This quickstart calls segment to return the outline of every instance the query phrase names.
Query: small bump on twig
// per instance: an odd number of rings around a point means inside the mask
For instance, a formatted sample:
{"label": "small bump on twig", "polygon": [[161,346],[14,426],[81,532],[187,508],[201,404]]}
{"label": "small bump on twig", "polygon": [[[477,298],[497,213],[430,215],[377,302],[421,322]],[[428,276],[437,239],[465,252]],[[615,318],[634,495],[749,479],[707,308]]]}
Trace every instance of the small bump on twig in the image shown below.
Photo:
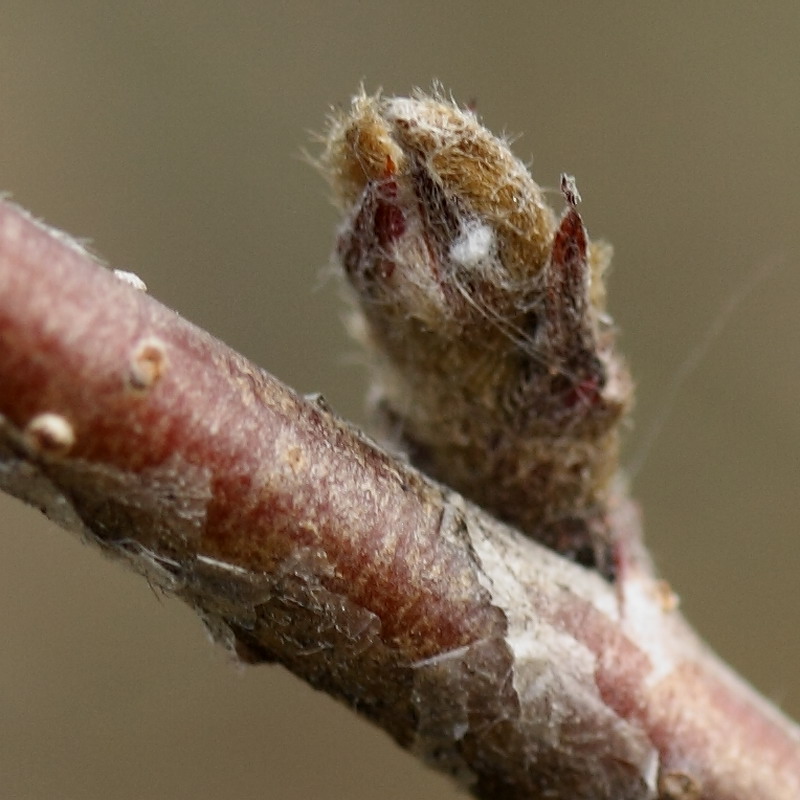
{"label": "small bump on twig", "polygon": [[166,347],[163,341],[156,337],[151,336],[140,341],[137,345],[131,359],[128,378],[130,383],[134,388],[143,390],[152,388],[162,377],[167,367]]}
{"label": "small bump on twig", "polygon": [[144,281],[139,276],[132,272],[119,269],[113,269],[113,275],[123,282],[142,292],[147,292],[147,287]]}
{"label": "small bump on twig", "polygon": [[73,427],[69,421],[59,413],[45,412],[37,415],[30,420],[25,428],[24,433],[25,440],[35,453],[50,456],[64,456],[73,448],[76,439]]}

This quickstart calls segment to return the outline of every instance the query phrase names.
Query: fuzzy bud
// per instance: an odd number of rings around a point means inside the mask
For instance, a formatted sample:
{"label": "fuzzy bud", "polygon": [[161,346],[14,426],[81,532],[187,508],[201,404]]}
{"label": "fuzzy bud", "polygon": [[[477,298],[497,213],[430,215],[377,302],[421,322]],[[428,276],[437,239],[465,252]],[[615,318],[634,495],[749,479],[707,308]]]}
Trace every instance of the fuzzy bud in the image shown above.
{"label": "fuzzy bud", "polygon": [[580,199],[573,178],[561,177],[566,209],[559,221],[523,164],[469,112],[440,97],[385,98],[361,94],[355,97],[349,110],[331,120],[323,162],[345,216],[335,254],[355,293],[363,318],[357,328],[374,356],[376,406],[386,435],[417,466],[543,543],[612,577],[614,559],[606,519],[612,479],[617,469],[619,423],[631,400],[628,372],[612,351],[613,331],[605,311],[602,274],[609,260],[609,247],[591,245],[576,206]]}

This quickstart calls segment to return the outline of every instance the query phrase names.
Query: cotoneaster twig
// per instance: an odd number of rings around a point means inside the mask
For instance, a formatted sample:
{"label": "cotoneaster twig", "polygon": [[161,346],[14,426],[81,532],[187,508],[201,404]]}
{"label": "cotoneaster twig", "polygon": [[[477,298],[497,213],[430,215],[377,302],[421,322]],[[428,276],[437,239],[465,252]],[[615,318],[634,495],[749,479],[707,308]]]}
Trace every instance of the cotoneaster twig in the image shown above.
{"label": "cotoneaster twig", "polygon": [[[216,638],[247,662],[278,661],[315,686],[343,699],[425,760],[454,774],[480,798],[795,800],[800,794],[800,737],[799,730],[709,654],[683,622],[667,585],[652,575],[640,541],[637,515],[620,491],[603,497],[605,518],[619,564],[604,574],[545,548],[378,447],[313,400],[306,400],[94,261],[78,247],[4,202],[0,207],[0,477],[1,485],[144,574],[152,584],[194,606]],[[487,234],[474,231],[453,249],[467,261],[484,251]],[[379,215],[392,237],[400,227],[391,210]],[[580,237],[570,201],[566,226]]]}

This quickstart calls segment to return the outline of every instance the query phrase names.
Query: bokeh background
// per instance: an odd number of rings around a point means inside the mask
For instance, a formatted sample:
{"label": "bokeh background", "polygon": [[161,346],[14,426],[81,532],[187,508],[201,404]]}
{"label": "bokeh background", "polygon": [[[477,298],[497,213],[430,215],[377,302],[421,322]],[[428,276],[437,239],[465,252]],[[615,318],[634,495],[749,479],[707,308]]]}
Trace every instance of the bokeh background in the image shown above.
{"label": "bokeh background", "polygon": [[[490,127],[520,135],[514,147],[544,186],[556,187],[562,169],[577,175],[589,231],[616,245],[610,304],[640,386],[627,458],[637,455],[675,380],[726,305],[761,269],[767,274],[738,305],[694,373],[685,381],[633,487],[644,508],[648,541],[697,628],[724,657],[788,712],[799,717],[800,505],[800,335],[800,147],[800,13],[796,3],[613,3],[343,2],[6,2],[0,4],[0,187],[47,221],[84,238],[112,265],[137,272],[155,295],[302,391],[322,391],[337,411],[362,423],[363,377],[342,328],[335,284],[323,278],[336,221],[324,183],[302,157],[332,104],[345,104],[360,82],[398,94],[438,78],[464,102],[474,102]],[[0,790],[8,798],[322,798],[444,798],[457,796],[448,782],[420,767],[381,734],[277,667],[239,668],[209,643],[199,622],[177,602],[156,598],[147,585],[16,502],[3,497],[0,506]]]}

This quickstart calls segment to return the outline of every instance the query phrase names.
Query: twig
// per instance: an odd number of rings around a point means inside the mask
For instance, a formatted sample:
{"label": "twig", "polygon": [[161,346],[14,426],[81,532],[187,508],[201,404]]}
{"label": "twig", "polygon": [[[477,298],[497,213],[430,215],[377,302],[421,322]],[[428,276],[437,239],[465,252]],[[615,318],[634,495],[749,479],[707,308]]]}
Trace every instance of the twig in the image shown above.
{"label": "twig", "polygon": [[629,546],[630,562],[616,584],[536,544],[384,452],[316,402],[303,398],[97,263],[67,239],[36,223],[7,202],[0,209],[0,482],[4,489],[41,508],[49,517],[93,541],[196,609],[217,638],[248,662],[278,661],[312,684],[341,698],[430,763],[455,774],[480,797],[748,800],[795,800],[800,794],[800,733],[706,651],[682,622],[666,584],[652,577],[638,548],[638,521],[630,504],[619,499],[609,509],[611,524]]}

